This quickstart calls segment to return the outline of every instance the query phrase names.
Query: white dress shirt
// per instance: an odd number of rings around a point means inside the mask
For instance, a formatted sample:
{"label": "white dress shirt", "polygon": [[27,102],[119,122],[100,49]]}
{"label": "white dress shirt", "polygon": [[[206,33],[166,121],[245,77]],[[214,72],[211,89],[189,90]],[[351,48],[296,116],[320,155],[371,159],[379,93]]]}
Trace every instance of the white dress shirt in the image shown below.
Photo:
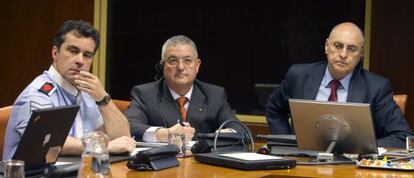
{"label": "white dress shirt", "polygon": [[[329,71],[327,66],[325,73],[321,83],[315,100],[320,101],[328,101],[329,96],[331,92],[330,83],[334,78],[333,77]],[[346,76],[339,80],[340,81],[340,85],[337,90],[338,102],[344,102],[344,104],[347,100],[348,91],[349,87],[350,80],[353,72],[348,73]]]}

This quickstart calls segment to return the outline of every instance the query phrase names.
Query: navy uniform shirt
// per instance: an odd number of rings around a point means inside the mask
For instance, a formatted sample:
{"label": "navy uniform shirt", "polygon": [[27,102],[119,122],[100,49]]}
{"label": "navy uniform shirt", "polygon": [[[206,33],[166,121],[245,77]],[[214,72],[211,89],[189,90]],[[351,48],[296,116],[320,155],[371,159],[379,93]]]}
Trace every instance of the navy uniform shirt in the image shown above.
{"label": "navy uniform shirt", "polygon": [[60,75],[52,65],[47,72],[46,71],[31,82],[18,97],[14,103],[11,115],[6,130],[3,156],[3,160],[11,159],[14,154],[27,125],[33,110],[60,106],[64,106],[76,104],[80,104],[80,109],[77,115],[74,123],[69,134],[71,137],[80,138],[85,134],[94,131],[103,124],[102,117],[95,102],[87,93],[79,91]]}

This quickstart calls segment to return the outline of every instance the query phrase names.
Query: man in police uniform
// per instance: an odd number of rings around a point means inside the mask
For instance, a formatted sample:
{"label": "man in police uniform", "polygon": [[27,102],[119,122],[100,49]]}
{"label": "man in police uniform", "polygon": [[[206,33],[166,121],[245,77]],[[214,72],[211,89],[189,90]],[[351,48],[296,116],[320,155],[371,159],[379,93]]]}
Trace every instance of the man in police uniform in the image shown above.
{"label": "man in police uniform", "polygon": [[93,57],[99,46],[100,41],[99,32],[87,22],[70,20],[64,23],[55,36],[54,45],[52,48],[52,54],[53,62],[49,69],[35,79],[24,90],[15,101],[6,132],[3,156],[3,160],[11,159],[15,152],[29,120],[32,111],[37,109],[79,104],[80,109],[62,150],[62,154],[71,155],[80,155],[82,151],[82,143],[80,139],[84,134],[94,131],[103,131],[109,136],[110,140],[108,147],[110,153],[119,153],[132,151],[135,147],[135,143],[130,137],[129,124],[125,117],[112,102],[109,95],[105,91],[98,78],[89,72],[93,59]]}

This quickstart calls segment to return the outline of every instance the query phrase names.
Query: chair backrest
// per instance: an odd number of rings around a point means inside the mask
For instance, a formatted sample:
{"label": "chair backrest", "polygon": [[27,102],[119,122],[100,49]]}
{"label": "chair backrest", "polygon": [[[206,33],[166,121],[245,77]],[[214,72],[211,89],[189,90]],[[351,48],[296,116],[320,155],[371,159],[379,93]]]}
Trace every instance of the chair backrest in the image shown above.
{"label": "chair backrest", "polygon": [[407,101],[408,95],[406,94],[395,94],[397,95],[393,95],[393,98],[396,103],[400,108],[403,114],[405,114],[406,103]]}
{"label": "chair backrest", "polygon": [[2,158],[4,143],[5,134],[9,118],[12,110],[12,106],[8,106],[0,108],[0,161]]}
{"label": "chair backrest", "polygon": [[112,99],[113,103],[117,106],[120,111],[123,112],[127,110],[130,104],[130,101],[122,100]]}

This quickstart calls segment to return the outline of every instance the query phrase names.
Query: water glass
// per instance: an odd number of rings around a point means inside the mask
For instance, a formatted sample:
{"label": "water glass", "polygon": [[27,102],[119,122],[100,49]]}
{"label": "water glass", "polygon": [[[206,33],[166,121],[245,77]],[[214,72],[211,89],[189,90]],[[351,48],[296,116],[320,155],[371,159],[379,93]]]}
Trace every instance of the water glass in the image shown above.
{"label": "water glass", "polygon": [[172,144],[176,145],[179,149],[180,151],[177,156],[178,157],[184,157],[186,153],[186,143],[185,134],[175,133],[169,133],[168,142],[168,144]]}
{"label": "water glass", "polygon": [[406,139],[406,149],[409,154],[414,153],[414,136],[407,136]]}
{"label": "water glass", "polygon": [[105,133],[96,131],[98,132],[93,132],[86,135],[82,137],[83,149],[82,157],[81,162],[81,166],[78,172],[78,177],[85,178],[107,178],[111,177],[109,157],[108,149],[107,149],[109,141],[108,137]]}
{"label": "water glass", "polygon": [[25,178],[24,165],[24,161],[20,160],[6,160],[8,161],[4,161],[4,177],[7,178]]}

